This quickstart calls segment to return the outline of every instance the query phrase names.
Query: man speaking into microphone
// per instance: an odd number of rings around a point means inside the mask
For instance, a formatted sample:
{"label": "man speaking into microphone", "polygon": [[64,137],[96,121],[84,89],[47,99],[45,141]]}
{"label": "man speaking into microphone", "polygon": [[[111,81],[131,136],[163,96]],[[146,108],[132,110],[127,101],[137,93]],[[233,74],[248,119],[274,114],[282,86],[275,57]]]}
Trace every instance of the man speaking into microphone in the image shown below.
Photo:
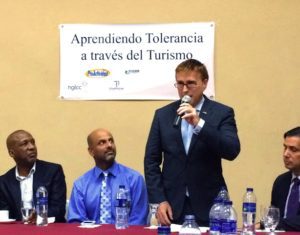
{"label": "man speaking into microphone", "polygon": [[226,185],[222,172],[221,159],[234,160],[240,152],[240,144],[233,109],[220,103],[208,99],[203,93],[207,86],[209,76],[205,65],[194,59],[189,59],[179,64],[175,71],[175,85],[181,99],[156,110],[150,131],[145,152],[144,164],[145,176],[149,199],[149,203],[155,203],[159,204],[157,215],[159,222],[164,225],[170,225],[171,223],[182,224],[184,220],[184,216],[188,214],[194,215],[199,226],[209,226],[209,211],[221,187]]}

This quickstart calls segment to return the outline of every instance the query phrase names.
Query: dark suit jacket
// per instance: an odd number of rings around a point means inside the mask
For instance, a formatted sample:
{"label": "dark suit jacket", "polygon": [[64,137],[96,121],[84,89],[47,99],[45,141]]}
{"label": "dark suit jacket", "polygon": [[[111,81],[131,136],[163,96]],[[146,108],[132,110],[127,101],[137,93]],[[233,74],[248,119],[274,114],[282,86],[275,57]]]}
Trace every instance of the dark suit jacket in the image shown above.
{"label": "dark suit jacket", "polygon": [[[192,208],[195,213],[196,218],[200,225],[207,226],[209,219],[209,211],[217,194],[221,186],[226,186],[222,173],[221,159],[234,160],[240,152],[240,143],[237,134],[237,129],[234,117],[234,113],[233,109],[222,104],[212,101],[205,97],[205,101],[200,113],[200,117],[205,120],[205,124],[201,131],[198,135],[193,134],[188,154],[186,154],[183,144],[180,125],[177,128],[173,126],[173,122],[176,116],[176,111],[180,105],[180,101],[174,102],[156,111],[152,124],[147,143],[144,162],[145,177],[149,196],[150,203],[159,203],[163,201],[169,201],[173,211],[173,216],[175,220],[179,218],[183,209],[186,191],[186,186],[188,189]],[[159,168],[162,162],[162,169]]]}
{"label": "dark suit jacket", "polygon": [[[38,160],[36,162],[36,170],[33,176],[33,198],[36,203],[36,198],[35,193],[39,186],[45,186],[48,192],[48,216],[51,217],[55,216],[56,222],[64,222],[65,220],[66,189],[65,177],[61,165],[56,164]],[[0,209],[5,209],[9,210],[10,218],[13,218],[17,220],[22,220],[22,217],[20,209],[21,205],[21,197],[20,182],[16,180],[15,171],[15,166],[5,174],[0,177]]]}
{"label": "dark suit jacket", "polygon": [[292,178],[292,174],[289,170],[288,172],[282,174],[278,176],[274,182],[272,192],[271,205],[272,205],[279,208],[280,212],[281,220],[278,226],[279,229],[282,229],[288,231],[300,231],[300,208],[298,208],[298,212],[296,216],[292,218],[288,218],[284,219],[283,216],[284,216],[285,206],[288,195],[291,182]]}

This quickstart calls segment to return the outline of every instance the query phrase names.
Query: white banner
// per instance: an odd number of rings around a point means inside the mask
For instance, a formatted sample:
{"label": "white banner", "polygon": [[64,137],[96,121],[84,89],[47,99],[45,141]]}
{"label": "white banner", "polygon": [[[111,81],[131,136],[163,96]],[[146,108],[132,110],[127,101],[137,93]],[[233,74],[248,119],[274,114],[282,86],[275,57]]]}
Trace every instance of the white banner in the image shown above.
{"label": "white banner", "polygon": [[182,61],[192,58],[199,60],[207,66],[210,78],[205,94],[211,98],[215,98],[213,61],[214,51],[214,22],[205,23],[154,24],[128,25],[60,24],[60,99],[94,100],[138,99],[149,100],[171,100],[178,99],[177,90],[174,86],[175,80],[175,68]]}

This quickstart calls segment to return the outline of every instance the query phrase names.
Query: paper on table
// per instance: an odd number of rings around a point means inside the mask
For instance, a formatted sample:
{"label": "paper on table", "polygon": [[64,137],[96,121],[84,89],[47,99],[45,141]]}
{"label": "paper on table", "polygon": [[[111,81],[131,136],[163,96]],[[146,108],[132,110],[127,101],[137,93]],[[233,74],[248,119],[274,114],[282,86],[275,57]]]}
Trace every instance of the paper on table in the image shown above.
{"label": "paper on table", "polygon": [[48,223],[54,223],[55,221],[55,217],[48,217]]}
{"label": "paper on table", "polygon": [[[258,229],[260,230],[256,230],[256,232],[270,232],[270,230],[264,230]],[[276,230],[273,232],[286,232],[283,230]]]}
{"label": "paper on table", "polygon": [[80,228],[95,228],[100,226],[100,224],[92,224],[88,225],[87,224],[78,226]]}
{"label": "paper on table", "polygon": [[[179,232],[179,231],[181,227],[181,225],[177,224],[171,224],[171,232]],[[209,229],[209,227],[199,227],[201,232],[202,233],[206,233]],[[151,225],[153,226],[145,227],[147,229],[156,229],[159,227],[157,226]]]}
{"label": "paper on table", "polygon": [[[176,224],[171,224],[171,232],[179,232],[180,229],[182,225]],[[209,227],[199,227],[201,232],[202,233],[206,233],[209,229]]]}

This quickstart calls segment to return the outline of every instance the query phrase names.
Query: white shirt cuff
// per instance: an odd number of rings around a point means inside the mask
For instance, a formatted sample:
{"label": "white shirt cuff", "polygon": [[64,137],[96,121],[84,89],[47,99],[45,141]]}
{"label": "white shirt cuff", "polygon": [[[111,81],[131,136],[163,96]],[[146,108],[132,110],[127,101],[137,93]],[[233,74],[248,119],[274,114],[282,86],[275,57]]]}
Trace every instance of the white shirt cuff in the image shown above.
{"label": "white shirt cuff", "polygon": [[204,120],[200,118],[200,119],[197,125],[194,127],[193,132],[194,134],[198,135],[203,127],[205,123],[205,120]]}

